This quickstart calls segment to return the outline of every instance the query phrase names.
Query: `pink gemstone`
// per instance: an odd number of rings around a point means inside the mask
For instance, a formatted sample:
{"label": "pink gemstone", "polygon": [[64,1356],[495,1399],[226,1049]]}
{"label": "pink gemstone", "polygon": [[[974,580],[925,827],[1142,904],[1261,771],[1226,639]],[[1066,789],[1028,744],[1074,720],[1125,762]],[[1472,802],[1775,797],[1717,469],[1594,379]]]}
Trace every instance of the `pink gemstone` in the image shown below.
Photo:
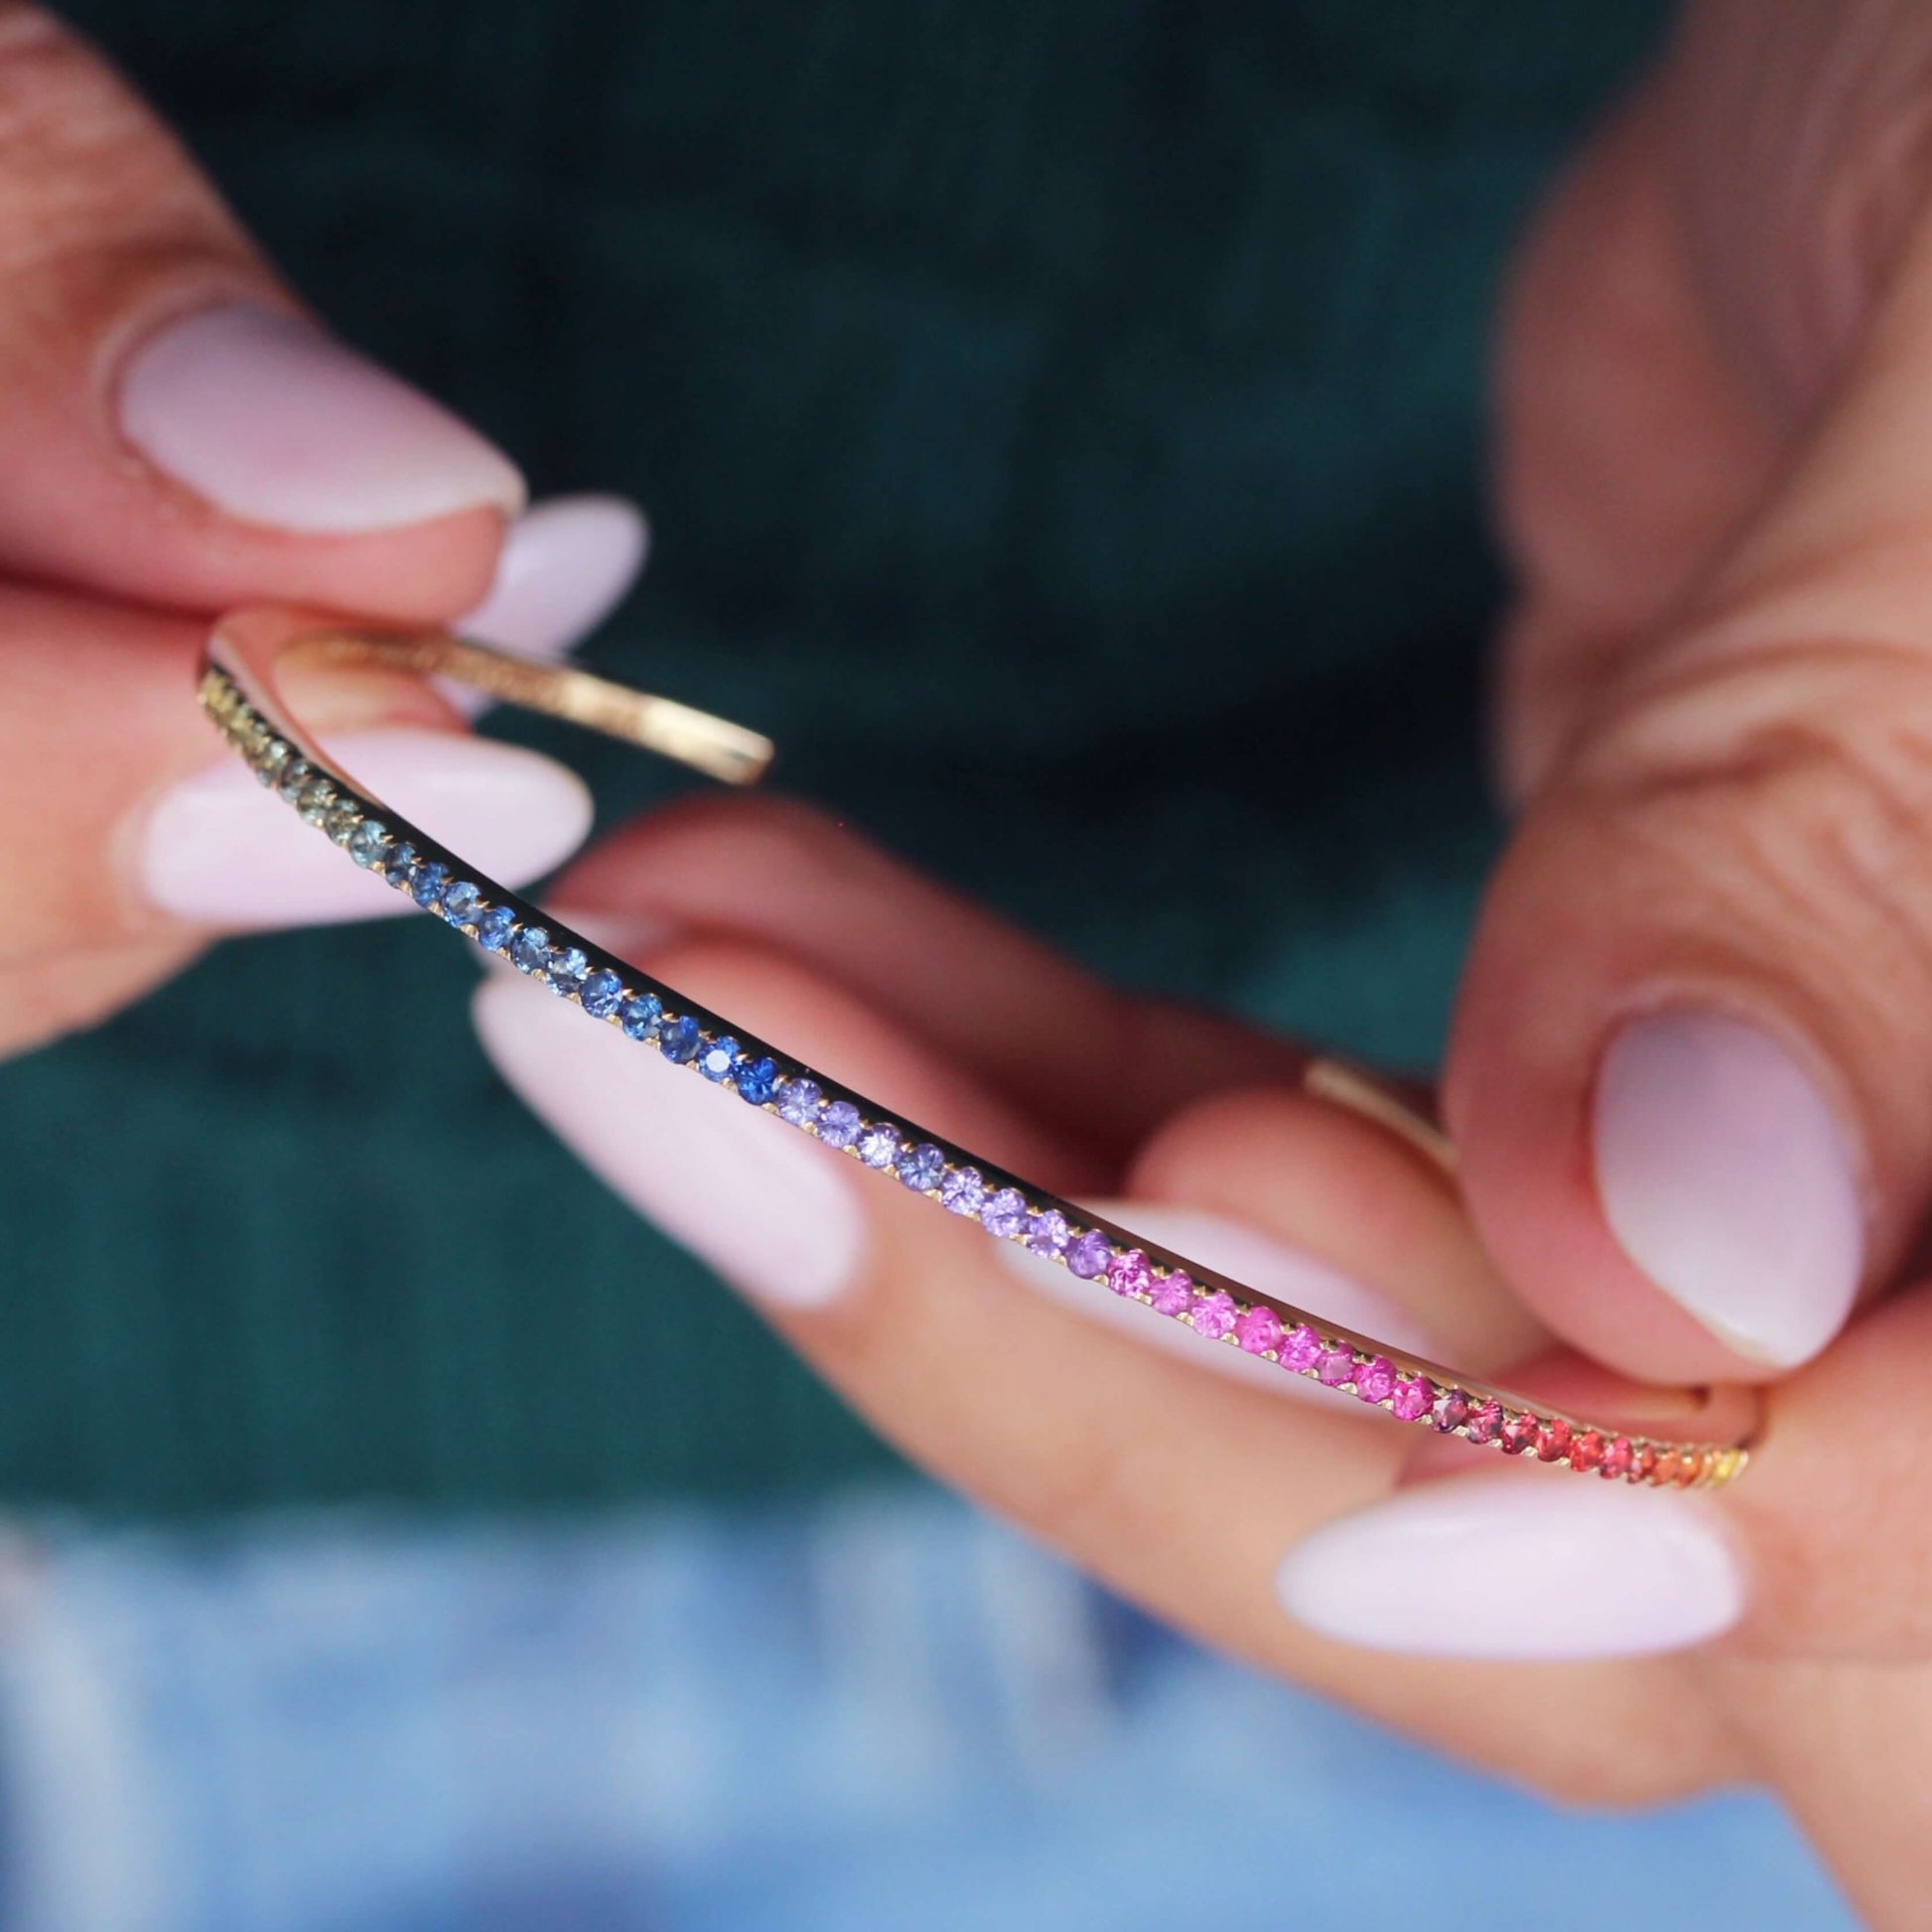
{"label": "pink gemstone", "polygon": [[1235,1334],[1242,1349],[1253,1354],[1265,1354],[1277,1348],[1282,1338],[1282,1323],[1273,1311],[1264,1307],[1253,1307],[1238,1317],[1234,1325]]}
{"label": "pink gemstone", "polygon": [[1503,1412],[1499,1403],[1492,1400],[1482,1403],[1468,1412],[1466,1434],[1468,1441],[1479,1444],[1490,1444],[1496,1442],[1502,1431]]}
{"label": "pink gemstone", "polygon": [[1598,1473],[1606,1479],[1621,1479],[1629,1474],[1634,1456],[1633,1447],[1628,1439],[1616,1438],[1604,1446]]}
{"label": "pink gemstone", "polygon": [[1537,1454],[1542,1461],[1554,1463],[1566,1459],[1571,1447],[1573,1434],[1572,1425],[1561,1419],[1556,1419],[1543,1426],[1537,1440]]}
{"label": "pink gemstone", "polygon": [[1165,1278],[1155,1281],[1152,1291],[1152,1307],[1163,1315],[1177,1316],[1187,1311],[1192,1302],[1194,1287],[1190,1277],[1183,1271],[1176,1270]]}
{"label": "pink gemstone", "polygon": [[1355,1376],[1355,1359],[1353,1350],[1339,1345],[1323,1351],[1317,1365],[1317,1379],[1325,1386],[1338,1389],[1347,1386]]}
{"label": "pink gemstone", "polygon": [[1653,1446],[1646,1444],[1634,1449],[1631,1473],[1632,1481],[1643,1482],[1649,1480],[1657,1467],[1658,1453]]}
{"label": "pink gemstone", "polygon": [[1313,1368],[1323,1352],[1323,1344],[1320,1337],[1305,1322],[1288,1331],[1281,1344],[1279,1359],[1283,1367],[1299,1372]]}
{"label": "pink gemstone", "polygon": [[1600,1467],[1607,1449],[1600,1432],[1587,1431],[1576,1437],[1570,1448],[1569,1458],[1573,1469],[1586,1472]]}
{"label": "pink gemstone", "polygon": [[1395,1386],[1395,1372],[1393,1366],[1386,1357],[1376,1356],[1360,1368],[1355,1375],[1355,1391],[1359,1399],[1370,1404],[1378,1404],[1392,1397]]}
{"label": "pink gemstone", "polygon": [[1430,1410],[1434,1395],[1433,1384],[1426,1378],[1404,1376],[1396,1382],[1390,1410],[1399,1419],[1409,1422],[1419,1421]]}
{"label": "pink gemstone", "polygon": [[1500,1431],[1503,1449],[1510,1454],[1521,1454],[1532,1449],[1537,1443],[1542,1426],[1538,1418],[1526,1412],[1511,1412],[1503,1423]]}
{"label": "pink gemstone", "polygon": [[1107,1271],[1108,1286],[1119,1296],[1136,1297],[1147,1293],[1152,1286],[1153,1276],[1144,1253],[1136,1248],[1114,1257]]}
{"label": "pink gemstone", "polygon": [[1192,1320],[1195,1331],[1215,1340],[1224,1336],[1236,1325],[1235,1305],[1232,1296],[1223,1290],[1197,1297],[1192,1308]]}
{"label": "pink gemstone", "polygon": [[1437,1397],[1431,1412],[1434,1428],[1443,1433],[1452,1433],[1469,1417],[1469,1401],[1460,1389],[1449,1387],[1442,1390]]}

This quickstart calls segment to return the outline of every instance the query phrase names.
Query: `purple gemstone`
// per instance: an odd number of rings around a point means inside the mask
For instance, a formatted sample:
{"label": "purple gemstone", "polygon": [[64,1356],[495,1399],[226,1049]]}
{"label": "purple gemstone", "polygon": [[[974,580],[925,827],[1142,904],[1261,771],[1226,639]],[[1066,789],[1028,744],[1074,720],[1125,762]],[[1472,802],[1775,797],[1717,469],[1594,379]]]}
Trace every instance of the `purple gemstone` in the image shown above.
{"label": "purple gemstone", "polygon": [[1177,1270],[1152,1284],[1151,1305],[1157,1312],[1173,1317],[1185,1313],[1192,1305],[1194,1286],[1190,1276],[1184,1271]]}
{"label": "purple gemstone", "polygon": [[858,1108],[850,1102],[839,1101],[827,1106],[819,1116],[817,1127],[818,1136],[826,1145],[841,1150],[851,1147],[858,1137],[862,1122]]}
{"label": "purple gemstone", "polygon": [[1453,1387],[1446,1387],[1440,1391],[1431,1409],[1431,1418],[1434,1428],[1443,1433],[1452,1433],[1466,1421],[1469,1413],[1468,1399],[1462,1391]]}
{"label": "purple gemstone", "polygon": [[1050,1259],[1064,1255],[1070,1233],[1064,1216],[1056,1210],[1046,1210],[1030,1217],[1025,1244],[1034,1253]]}
{"label": "purple gemstone", "polygon": [[1072,1241],[1066,1251],[1066,1264],[1070,1273],[1080,1279],[1095,1280],[1107,1273],[1112,1257],[1112,1248],[1106,1237],[1097,1231],[1087,1231]]}
{"label": "purple gemstone", "polygon": [[805,1126],[814,1118],[823,1096],[819,1084],[811,1079],[800,1076],[785,1081],[778,1099],[777,1110],[780,1117],[793,1125]]}
{"label": "purple gemstone", "polygon": [[984,1180],[978,1170],[969,1167],[950,1172],[941,1183],[940,1200],[950,1212],[970,1218],[979,1215],[985,1196]]}
{"label": "purple gemstone", "polygon": [[1002,1188],[983,1205],[980,1221],[987,1231],[999,1238],[1010,1238],[1020,1233],[1029,1221],[1029,1210],[1023,1195],[1015,1188]]}
{"label": "purple gemstone", "polygon": [[1236,1316],[1234,1299],[1224,1290],[1198,1296],[1192,1307],[1192,1323],[1196,1331],[1212,1339],[1218,1339],[1226,1335],[1235,1325]]}
{"label": "purple gemstone", "polygon": [[868,1125],[859,1137],[858,1150],[862,1162],[870,1168],[881,1170],[893,1167],[898,1155],[900,1146],[899,1130],[892,1123],[882,1122]]}
{"label": "purple gemstone", "polygon": [[1325,1386],[1333,1388],[1345,1387],[1354,1379],[1355,1361],[1352,1349],[1338,1345],[1324,1350],[1317,1362],[1317,1379]]}
{"label": "purple gemstone", "polygon": [[898,1154],[895,1170],[903,1184],[914,1191],[923,1193],[937,1185],[944,1172],[944,1157],[938,1148],[930,1143],[907,1147]]}
{"label": "purple gemstone", "polygon": [[1325,1346],[1312,1328],[1303,1322],[1287,1332],[1281,1344],[1279,1358],[1282,1366],[1297,1372],[1303,1372],[1315,1367]]}
{"label": "purple gemstone", "polygon": [[1234,1324],[1237,1340],[1244,1351],[1258,1355],[1266,1354],[1280,1346],[1283,1332],[1282,1323],[1273,1311],[1264,1307],[1254,1307],[1242,1313]]}
{"label": "purple gemstone", "polygon": [[1108,1269],[1108,1283],[1113,1292],[1125,1298],[1134,1298],[1148,1294],[1154,1286],[1154,1278],[1144,1253],[1136,1248],[1114,1257]]}
{"label": "purple gemstone", "polygon": [[1391,1404],[1392,1413],[1399,1419],[1409,1422],[1419,1421],[1429,1412],[1434,1395],[1433,1385],[1427,1378],[1404,1376],[1397,1381]]}
{"label": "purple gemstone", "polygon": [[1355,1376],[1355,1392],[1360,1400],[1377,1405],[1393,1396],[1395,1385],[1395,1372],[1393,1366],[1386,1357],[1378,1355],[1360,1367]]}

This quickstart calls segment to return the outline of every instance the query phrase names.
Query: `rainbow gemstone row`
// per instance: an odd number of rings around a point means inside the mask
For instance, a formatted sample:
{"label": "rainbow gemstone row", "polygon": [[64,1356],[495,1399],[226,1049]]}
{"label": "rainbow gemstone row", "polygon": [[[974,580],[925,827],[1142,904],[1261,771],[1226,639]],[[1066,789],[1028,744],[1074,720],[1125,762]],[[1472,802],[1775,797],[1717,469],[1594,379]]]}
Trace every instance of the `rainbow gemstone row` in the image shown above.
{"label": "rainbow gemstone row", "polygon": [[1656,1442],[1593,1428],[1423,1370],[1264,1302],[1245,1300],[1100,1227],[1085,1224],[1067,1203],[1029,1190],[886,1117],[811,1070],[680,1007],[673,990],[593,960],[572,934],[539,923],[484,881],[468,878],[448,859],[433,856],[333,775],[316,767],[270,726],[223,671],[210,667],[201,687],[204,706],[261,781],[365,868],[516,970],[678,1064],[999,1238],[1016,1243],[1094,1285],[1190,1327],[1203,1339],[1232,1347],[1403,1421],[1510,1455],[1643,1485],[1689,1487],[1726,1481],[1743,1465],[1743,1451],[1722,1446]]}

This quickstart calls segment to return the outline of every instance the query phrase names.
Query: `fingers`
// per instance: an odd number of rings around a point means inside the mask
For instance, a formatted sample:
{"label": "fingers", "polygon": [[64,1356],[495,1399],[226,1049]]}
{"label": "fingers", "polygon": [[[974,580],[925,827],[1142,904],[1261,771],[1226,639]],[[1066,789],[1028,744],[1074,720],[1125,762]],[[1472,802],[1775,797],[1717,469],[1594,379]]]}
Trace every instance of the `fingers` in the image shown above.
{"label": "fingers", "polygon": [[1856,1300],[1895,1274],[1925,1209],[1932,1132],[1932,812],[1922,751],[1932,732],[1932,631],[1927,624],[1932,488],[1932,256],[1923,240],[1906,262],[1863,357],[1781,491],[1681,623],[1594,701],[1566,757],[1532,804],[1492,890],[1473,950],[1445,1094],[1477,1226],[1513,1283],[1552,1326],[1606,1362],[1658,1379],[1770,1373],[1814,1356],[1839,1330]]}
{"label": "fingers", "polygon": [[[1115,1171],[1148,1132],[1193,1095],[1233,1083],[1294,1079],[1305,1057],[1293,1046],[1216,1016],[1134,998],[1109,987],[1055,951],[793,799],[713,797],[694,800],[626,826],[584,858],[558,892],[569,905],[649,916],[670,930],[730,934],[772,947],[850,988],[1032,1116],[1077,1140]],[[959,996],[965,960],[972,961],[971,995]]]}
{"label": "fingers", "polygon": [[[1672,1712],[1664,1670],[1645,1663],[1557,1668],[1520,1683],[1365,1654],[1326,1642],[1282,1613],[1271,1581],[1282,1554],[1332,1514],[1385,1493],[1401,1468],[1404,1433],[1323,1398],[1291,1402],[1148,1347],[1025,1287],[984,1234],[874,1174],[508,975],[492,975],[475,1010],[485,1047],[518,1092],[607,1181],[739,1286],[858,1408],[913,1458],[1014,1518],[1160,1614],[1274,1669],[1292,1672],[1476,1759],[1566,1790],[1606,1796],[1606,1761],[1622,1796],[1684,1790],[1727,1764],[1722,1737],[1693,1705]],[[919,1120],[1050,1184],[1064,1184],[1074,1161],[1005,1102],[806,968],[735,941],[677,945],[649,960],[651,970]]]}
{"label": "fingers", "polygon": [[267,598],[375,612],[411,621],[448,618],[484,590],[504,518],[520,508],[523,487],[513,467],[482,437],[403,382],[329,337],[281,286],[171,135],[92,51],[37,8],[0,9],[0,569],[199,611]]}

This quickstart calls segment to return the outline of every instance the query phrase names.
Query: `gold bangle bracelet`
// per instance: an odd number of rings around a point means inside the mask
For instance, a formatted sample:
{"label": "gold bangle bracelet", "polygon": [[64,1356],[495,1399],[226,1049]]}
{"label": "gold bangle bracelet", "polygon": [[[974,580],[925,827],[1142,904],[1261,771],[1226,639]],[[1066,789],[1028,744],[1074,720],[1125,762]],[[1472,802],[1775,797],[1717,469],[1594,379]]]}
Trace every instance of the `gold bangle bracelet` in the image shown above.
{"label": "gold bangle bracelet", "polygon": [[[225,618],[209,635],[198,691],[207,715],[263,782],[350,858],[479,945],[645,1047],[722,1088],[721,1099],[752,1105],[1002,1240],[1017,1241],[1104,1292],[1149,1305],[1208,1341],[1247,1352],[1409,1424],[1509,1455],[1650,1487],[1715,1486],[1743,1471],[1755,1403],[1747,1390],[1702,1391],[1691,1403],[1713,1434],[1726,1411],[1741,1424],[1726,1440],[1674,1440],[1590,1422],[1399,1350],[1234,1282],[1094,1215],[910,1123],[732,1024],[552,919],[387,808],[327,758],[283,709],[275,669],[289,650],[458,679],[513,702],[661,753],[729,783],[756,782],[773,757],[768,740],[711,715],[569,668],[529,662],[445,634],[386,634],[296,612],[256,609]],[[1307,1090],[1382,1124],[1447,1169],[1453,1157],[1436,1125],[1369,1076],[1332,1059],[1312,1060],[1303,1077]]]}

